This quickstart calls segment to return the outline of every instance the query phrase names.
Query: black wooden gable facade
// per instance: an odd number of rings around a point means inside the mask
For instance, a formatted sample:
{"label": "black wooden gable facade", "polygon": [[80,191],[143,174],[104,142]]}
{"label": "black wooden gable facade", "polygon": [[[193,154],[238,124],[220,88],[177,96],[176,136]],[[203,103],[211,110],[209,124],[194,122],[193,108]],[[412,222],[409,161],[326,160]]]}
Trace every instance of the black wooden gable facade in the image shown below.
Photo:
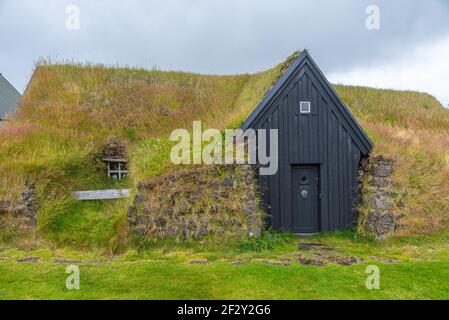
{"label": "black wooden gable facade", "polygon": [[242,129],[279,129],[279,168],[277,174],[270,176],[260,176],[259,180],[270,223],[274,229],[291,231],[297,233],[310,233],[339,230],[351,227],[354,219],[353,205],[356,195],[358,168],[361,158],[368,155],[373,146],[366,134],[319,69],[307,51],[304,51],[284,74],[242,125]]}

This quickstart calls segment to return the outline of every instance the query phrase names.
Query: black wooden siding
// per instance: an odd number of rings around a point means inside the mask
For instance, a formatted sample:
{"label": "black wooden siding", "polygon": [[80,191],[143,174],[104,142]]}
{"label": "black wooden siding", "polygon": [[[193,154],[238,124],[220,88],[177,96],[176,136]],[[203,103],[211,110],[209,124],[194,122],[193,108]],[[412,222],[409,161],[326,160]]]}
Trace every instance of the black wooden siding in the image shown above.
{"label": "black wooden siding", "polygon": [[[372,147],[369,140],[365,148],[363,138],[356,130],[360,130],[359,124],[354,124],[352,116],[341,105],[341,101],[335,96],[335,92],[326,87],[328,84],[311,59],[305,59],[295,68],[273,96],[250,122],[245,124],[242,128],[267,129],[279,129],[279,169],[277,174],[272,176],[260,176],[259,180],[263,195],[263,200],[266,206],[270,224],[274,229],[296,231],[292,229],[293,224],[292,195],[291,189],[292,165],[319,165],[320,170],[320,192],[322,196],[319,202],[319,231],[331,231],[348,228],[353,225],[353,201],[356,193],[358,166],[362,155],[366,155]],[[299,101],[311,101],[311,114],[303,115],[299,114]]]}

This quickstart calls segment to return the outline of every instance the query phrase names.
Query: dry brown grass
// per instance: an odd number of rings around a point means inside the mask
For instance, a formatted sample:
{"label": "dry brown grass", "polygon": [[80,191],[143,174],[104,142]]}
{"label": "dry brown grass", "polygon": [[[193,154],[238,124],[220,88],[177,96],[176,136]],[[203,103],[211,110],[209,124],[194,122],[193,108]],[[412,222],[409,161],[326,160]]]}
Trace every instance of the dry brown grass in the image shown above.
{"label": "dry brown grass", "polygon": [[[168,140],[169,133],[176,128],[191,128],[193,120],[201,120],[205,126],[223,129],[231,123],[237,125],[245,112],[249,112],[262,97],[268,87],[279,75],[280,67],[254,75],[214,76],[177,72],[146,71],[123,68],[110,68],[94,65],[51,65],[44,63],[38,67],[19,107],[16,117],[0,131],[0,143],[2,150],[0,157],[0,198],[17,198],[23,189],[26,178],[35,181],[41,208],[38,219],[39,232],[48,238],[65,243],[78,243],[84,246],[108,242],[123,226],[127,203],[122,201],[116,204],[76,203],[69,196],[71,191],[120,187],[135,188],[137,182],[172,169],[168,157],[171,144]],[[104,177],[104,166],[99,159],[101,148],[111,135],[129,145],[128,152],[131,169],[130,179],[123,182],[112,182]],[[74,215],[78,221],[73,223]]]}
{"label": "dry brown grass", "polygon": [[449,227],[449,167],[448,163],[449,155],[449,112],[430,95],[414,92],[401,92],[389,90],[378,90],[367,88],[338,86],[337,89],[364,127],[369,133],[375,144],[374,154],[384,155],[395,160],[393,179],[399,192],[405,195],[403,211],[405,228],[397,232],[397,235],[424,234],[436,231]]}

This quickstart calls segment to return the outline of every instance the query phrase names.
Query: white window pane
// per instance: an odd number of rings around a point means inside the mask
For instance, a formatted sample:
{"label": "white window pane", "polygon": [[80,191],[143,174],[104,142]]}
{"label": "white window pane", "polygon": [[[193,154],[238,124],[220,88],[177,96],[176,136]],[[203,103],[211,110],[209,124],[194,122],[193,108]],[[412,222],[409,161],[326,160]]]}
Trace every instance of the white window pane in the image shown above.
{"label": "white window pane", "polygon": [[300,104],[300,113],[307,114],[307,113],[311,113],[311,103],[308,101],[301,101]]}

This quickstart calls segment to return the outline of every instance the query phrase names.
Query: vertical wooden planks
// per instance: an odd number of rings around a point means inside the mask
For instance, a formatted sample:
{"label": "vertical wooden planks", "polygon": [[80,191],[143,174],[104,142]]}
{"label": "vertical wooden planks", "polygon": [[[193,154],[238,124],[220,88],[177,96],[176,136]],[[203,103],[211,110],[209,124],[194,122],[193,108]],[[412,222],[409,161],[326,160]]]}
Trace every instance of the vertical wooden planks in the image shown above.
{"label": "vertical wooden planks", "polygon": [[323,196],[320,202],[321,222],[321,231],[325,230],[329,230],[329,201],[328,178],[328,162],[325,160],[328,159],[328,147],[329,143],[328,132],[328,125],[327,121],[328,115],[328,107],[324,99],[320,98],[319,101],[319,108],[320,130],[319,140],[320,148],[320,154],[319,156],[321,165],[320,180],[320,192]]}
{"label": "vertical wooden planks", "polygon": [[[281,189],[279,182],[280,168],[278,168],[278,172],[274,175],[269,177],[269,181],[270,181],[269,185],[272,192],[270,192],[270,206],[271,206],[270,210],[272,217],[273,225],[272,223],[273,228],[278,229],[281,227],[280,218],[280,213],[279,192]],[[279,129],[279,105],[277,105],[272,114],[272,119],[270,127],[274,129]],[[277,151],[280,152],[280,150]],[[281,166],[281,164],[278,165]]]}
{"label": "vertical wooden planks", "polygon": [[[261,185],[265,185],[268,190],[264,194],[264,201],[271,216],[270,224],[276,229],[293,230],[293,216],[298,214],[292,206],[292,166],[303,165],[319,165],[320,171],[320,192],[324,197],[318,203],[320,210],[320,231],[331,231],[346,228],[352,221],[352,207],[357,181],[358,168],[361,152],[353,134],[353,128],[348,126],[346,116],[342,115],[341,106],[336,103],[336,98],[330,95],[328,90],[323,87],[319,74],[305,64],[302,70],[298,70],[287,84],[279,90],[283,93],[268,105],[269,110],[264,113],[263,117],[258,118],[254,127],[279,129],[279,169],[276,175],[260,179]],[[299,114],[299,101],[311,101],[312,114]]]}

